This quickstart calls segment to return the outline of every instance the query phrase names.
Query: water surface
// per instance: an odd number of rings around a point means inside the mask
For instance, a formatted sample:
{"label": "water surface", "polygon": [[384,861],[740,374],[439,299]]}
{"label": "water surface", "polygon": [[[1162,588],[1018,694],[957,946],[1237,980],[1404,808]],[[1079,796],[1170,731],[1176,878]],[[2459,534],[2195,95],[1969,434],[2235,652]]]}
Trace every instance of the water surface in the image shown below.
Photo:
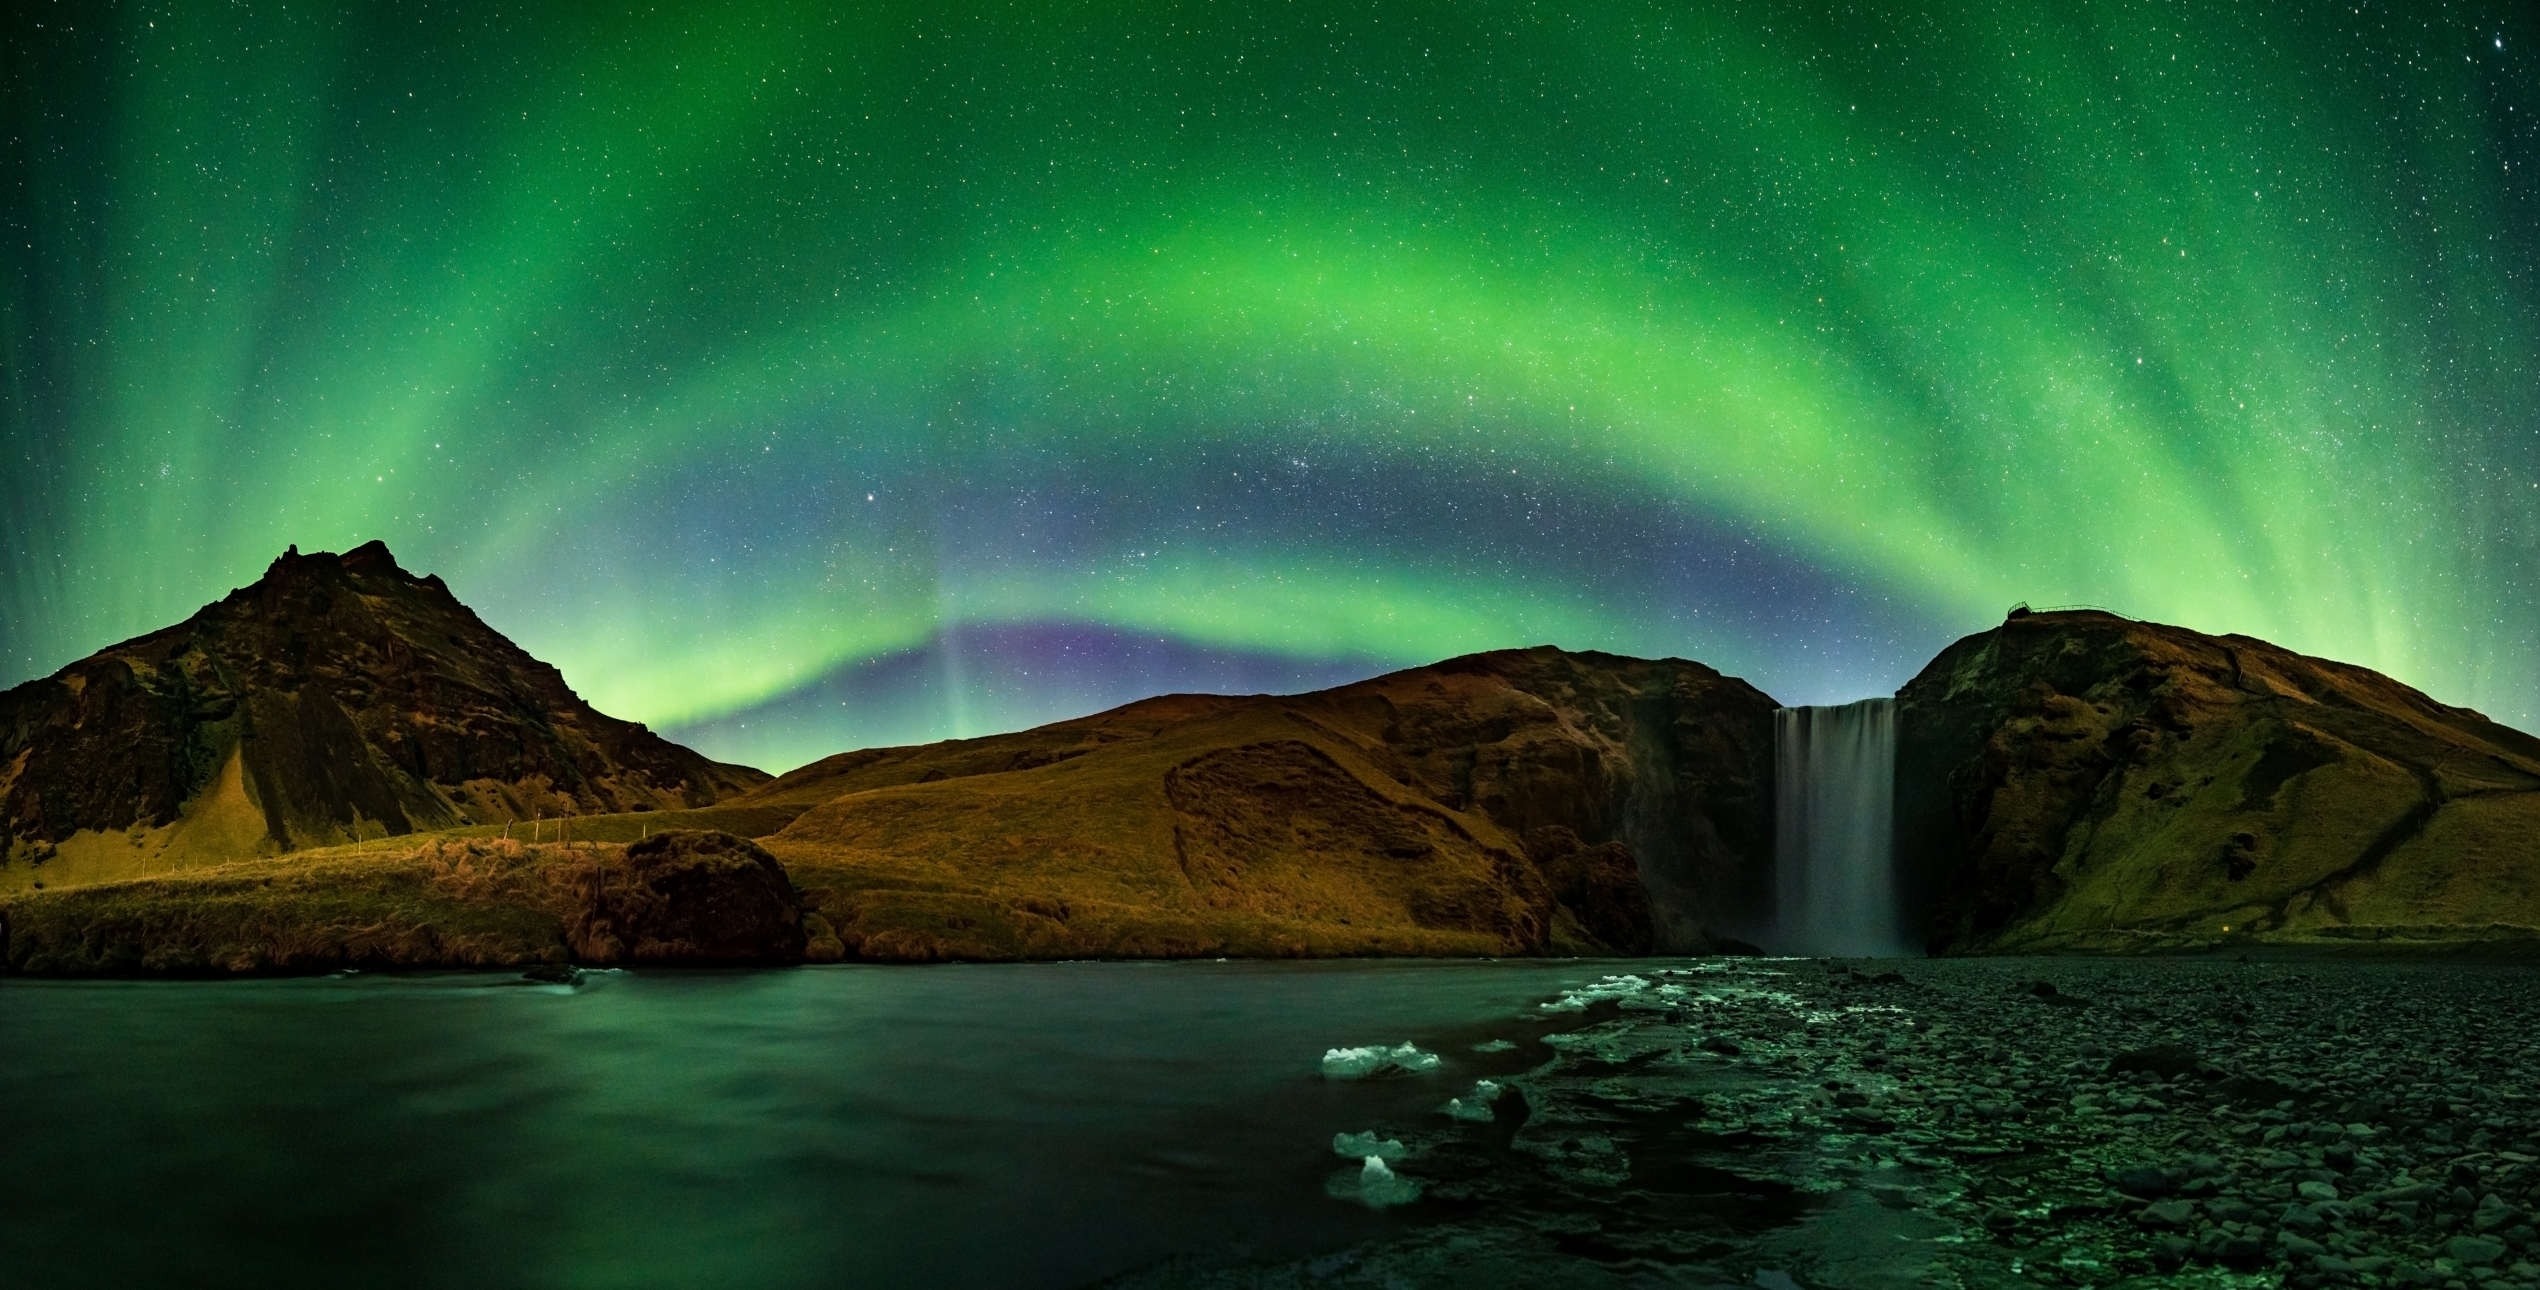
{"label": "water surface", "polygon": [[[1543,1024],[1535,1001],[1618,969],[1612,962],[1111,963],[599,974],[575,990],[476,974],[218,982],[0,983],[1,1264],[13,1285],[161,1284],[547,1286],[1076,1285],[1187,1254],[1297,1255],[1344,1245],[1405,1221],[1326,1198],[1330,1135],[1419,1116],[1471,1080],[1533,1059],[1472,1053],[1474,1040]],[[1316,1063],[1328,1046],[1410,1040],[1443,1054],[1437,1075],[1365,1085],[1324,1081]]]}

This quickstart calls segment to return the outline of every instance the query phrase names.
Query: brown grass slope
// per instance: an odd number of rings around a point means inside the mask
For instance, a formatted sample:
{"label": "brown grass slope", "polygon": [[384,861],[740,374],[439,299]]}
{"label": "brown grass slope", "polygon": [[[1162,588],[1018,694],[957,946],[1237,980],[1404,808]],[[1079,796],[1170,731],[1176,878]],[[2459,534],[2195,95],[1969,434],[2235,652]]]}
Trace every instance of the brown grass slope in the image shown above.
{"label": "brown grass slope", "polygon": [[1937,950],[2180,948],[2241,942],[2425,945],[2528,939],[2540,924],[2540,741],[2364,669],[2298,654],[2246,636],[2218,637],[2089,611],[2021,616],[1950,646],[1900,692],[1899,837],[1909,885],[1926,894],[1925,920]]}
{"label": "brown grass slope", "polygon": [[500,838],[411,841],[397,853],[306,853],[199,868],[174,875],[0,899],[0,961],[9,971],[45,975],[221,975],[428,967],[524,967],[542,964],[784,963],[839,956],[836,940],[801,911],[799,893],[776,860],[747,840],[716,831],[661,832],[627,845],[585,842],[534,846]]}
{"label": "brown grass slope", "polygon": [[1708,948],[1757,921],[1768,884],[1770,699],[1744,683],[1683,660],[1647,661],[1542,648],[1470,656],[1330,691],[1294,696],[1168,696],[1014,735],[840,754],[769,782],[733,805],[806,807],[790,825],[764,839],[855,956],[894,960],[1203,955],[1484,954]]}
{"label": "brown grass slope", "polygon": [[[836,756],[706,808],[575,817],[572,848],[523,844],[486,824],[306,849],[283,857],[0,898],[0,954],[14,970],[52,974],[325,970],[341,966],[512,966],[610,953],[590,859],[642,855],[664,828],[757,832],[800,900],[802,956],[900,961],[1121,956],[1596,953],[1709,948],[1760,919],[1768,886],[1770,700],[1743,683],[1682,660],[1644,661],[1542,648],[1473,656],[1332,691],[1296,696],[1169,696],[1019,734]],[[673,893],[647,907],[670,919],[688,902]]]}
{"label": "brown grass slope", "polygon": [[537,815],[703,807],[765,781],[763,772],[718,763],[587,706],[554,668],[531,657],[458,602],[437,577],[411,575],[376,541],[344,554],[286,552],[257,580],[172,627],[111,647],[45,678],[0,693],[0,870],[0,891],[121,879],[338,842]]}

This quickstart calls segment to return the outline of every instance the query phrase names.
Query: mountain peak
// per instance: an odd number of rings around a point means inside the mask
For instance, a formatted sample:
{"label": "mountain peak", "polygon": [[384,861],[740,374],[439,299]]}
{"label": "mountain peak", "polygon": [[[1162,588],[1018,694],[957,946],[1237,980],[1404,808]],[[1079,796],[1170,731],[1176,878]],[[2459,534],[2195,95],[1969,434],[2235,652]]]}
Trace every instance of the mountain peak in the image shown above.
{"label": "mountain peak", "polygon": [[339,570],[354,573],[388,573],[411,578],[410,574],[400,566],[384,540],[374,538],[340,554],[327,551],[303,552],[293,543],[267,567],[266,577],[295,572],[322,572]]}
{"label": "mountain peak", "polygon": [[0,693],[0,851],[14,839],[66,845],[75,837],[126,833],[182,864],[189,856],[222,858],[467,823],[535,816],[702,806],[765,779],[758,771],[720,764],[586,705],[557,671],[487,625],[434,577],[409,574],[376,539],[341,554],[286,549],[259,578],[176,625],[105,649],[49,677]]}

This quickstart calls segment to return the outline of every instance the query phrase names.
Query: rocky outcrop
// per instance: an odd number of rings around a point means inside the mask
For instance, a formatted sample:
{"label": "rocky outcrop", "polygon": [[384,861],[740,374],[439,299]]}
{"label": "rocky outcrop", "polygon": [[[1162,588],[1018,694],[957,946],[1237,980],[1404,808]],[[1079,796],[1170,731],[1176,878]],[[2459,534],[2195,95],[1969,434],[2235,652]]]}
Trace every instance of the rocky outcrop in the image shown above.
{"label": "rocky outcrop", "polygon": [[1469,656],[1325,692],[1293,696],[1169,696],[1015,735],[841,755],[788,774],[740,801],[804,803],[804,814],[764,843],[792,869],[851,953],[887,959],[1055,957],[1086,954],[1607,953],[1725,948],[1763,920],[1769,896],[1771,700],[1752,687],[1691,662],[1564,652],[1546,647]]}
{"label": "rocky outcrop", "polygon": [[2396,945],[2515,939],[2540,926],[2540,741],[2364,669],[2308,657],[2244,636],[2214,636],[2092,612],[2021,615],[1950,646],[1901,691],[1897,803],[1900,864],[1935,950],[2178,948],[2253,940]]}
{"label": "rocky outcrop", "polygon": [[485,625],[435,577],[411,575],[376,541],[344,554],[286,552],[258,579],[175,626],[111,647],[45,678],[0,693],[0,843],[19,860],[53,862],[54,885],[77,881],[85,849],[118,864],[137,849],[162,869],[475,822],[705,805],[766,780],[762,772],[718,763],[587,706],[555,671]]}
{"label": "rocky outcrop", "polygon": [[576,874],[582,897],[565,935],[575,961],[596,964],[785,964],[803,961],[806,939],[797,893],[780,862],[756,844],[728,833],[704,830],[678,830],[653,835],[593,861]]}

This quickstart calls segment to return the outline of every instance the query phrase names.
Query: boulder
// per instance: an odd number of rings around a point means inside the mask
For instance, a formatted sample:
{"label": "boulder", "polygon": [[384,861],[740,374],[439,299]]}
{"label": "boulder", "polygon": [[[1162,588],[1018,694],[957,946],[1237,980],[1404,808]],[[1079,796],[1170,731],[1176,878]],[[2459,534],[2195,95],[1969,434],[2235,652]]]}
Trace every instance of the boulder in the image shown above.
{"label": "boulder", "polygon": [[757,844],[731,834],[707,830],[675,830],[654,835],[587,864],[574,877],[579,908],[567,926],[567,944],[578,961],[597,964],[789,964],[803,961],[807,941],[799,896],[781,863]]}

